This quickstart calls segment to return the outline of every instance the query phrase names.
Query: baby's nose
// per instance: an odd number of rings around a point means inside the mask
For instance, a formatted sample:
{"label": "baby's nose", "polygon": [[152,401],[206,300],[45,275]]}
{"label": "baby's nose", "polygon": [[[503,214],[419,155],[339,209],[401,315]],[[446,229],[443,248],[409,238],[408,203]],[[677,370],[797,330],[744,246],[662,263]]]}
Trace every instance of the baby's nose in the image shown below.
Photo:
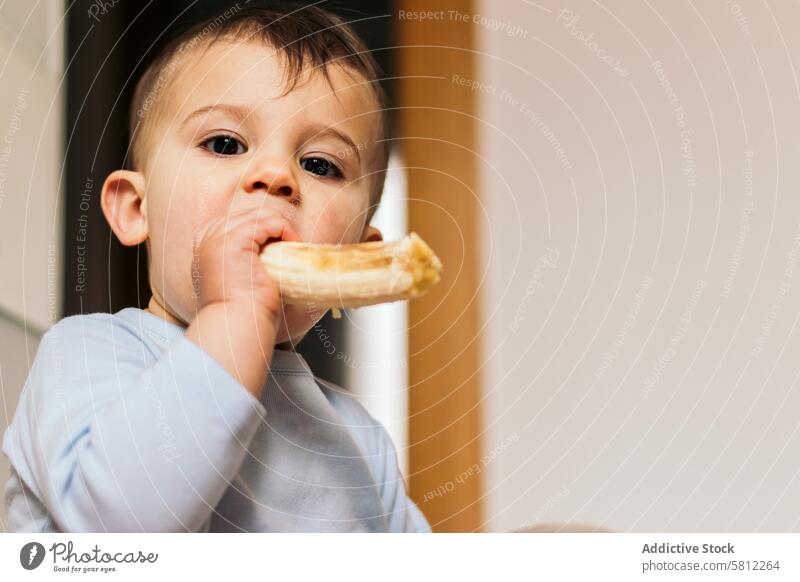
{"label": "baby's nose", "polygon": [[251,188],[253,192],[261,190],[267,193],[277,194],[288,197],[292,196],[294,193],[294,189],[289,184],[279,185],[275,185],[275,181],[273,181],[269,184],[263,181],[259,180],[254,182]]}
{"label": "baby's nose", "polygon": [[254,193],[261,192],[286,197],[292,197],[296,195],[298,188],[291,171],[285,163],[269,162],[270,163],[260,164],[258,168],[254,168],[246,183],[246,189],[248,193]]}

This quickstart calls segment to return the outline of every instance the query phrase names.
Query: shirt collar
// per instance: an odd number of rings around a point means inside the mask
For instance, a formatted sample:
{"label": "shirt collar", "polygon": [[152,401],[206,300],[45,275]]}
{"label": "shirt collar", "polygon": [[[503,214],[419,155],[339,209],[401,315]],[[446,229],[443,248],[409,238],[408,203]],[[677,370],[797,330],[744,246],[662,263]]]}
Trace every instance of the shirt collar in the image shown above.
{"label": "shirt collar", "polygon": [[[120,310],[113,315],[129,321],[138,329],[146,331],[170,342],[185,333],[185,328],[167,321],[149,312],[138,308],[129,307]],[[311,369],[303,356],[296,351],[274,348],[270,367],[270,371],[301,372],[313,375]]]}

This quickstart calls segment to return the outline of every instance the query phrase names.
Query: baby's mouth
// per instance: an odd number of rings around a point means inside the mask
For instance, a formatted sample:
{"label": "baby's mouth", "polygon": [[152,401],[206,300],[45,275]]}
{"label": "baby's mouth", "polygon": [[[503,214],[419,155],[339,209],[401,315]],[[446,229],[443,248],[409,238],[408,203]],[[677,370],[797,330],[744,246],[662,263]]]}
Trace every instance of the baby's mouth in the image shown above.
{"label": "baby's mouth", "polygon": [[[262,247],[262,249],[274,243],[283,242],[287,240],[286,233],[283,231],[279,237],[269,237],[266,241]],[[291,240],[291,236],[290,238],[289,240]]]}

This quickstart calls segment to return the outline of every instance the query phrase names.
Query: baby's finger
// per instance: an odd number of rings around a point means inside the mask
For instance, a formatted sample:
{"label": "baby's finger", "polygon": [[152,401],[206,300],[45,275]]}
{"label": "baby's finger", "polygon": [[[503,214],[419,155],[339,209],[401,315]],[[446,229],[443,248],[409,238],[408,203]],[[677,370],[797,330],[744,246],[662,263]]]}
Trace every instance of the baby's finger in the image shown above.
{"label": "baby's finger", "polygon": [[256,221],[253,226],[252,236],[255,243],[260,247],[266,244],[269,240],[300,241],[300,237],[287,220],[282,217],[272,216],[274,217],[263,218]]}
{"label": "baby's finger", "polygon": [[[284,222],[288,227],[284,236],[284,240],[300,240],[296,233],[281,214],[269,214],[262,206],[238,211],[229,215],[224,218],[220,233],[224,239],[230,239],[243,237],[250,241],[254,240],[261,224],[270,224],[269,228],[275,229],[275,221]],[[258,244],[263,245],[269,237],[281,238],[282,232],[279,228],[276,235],[268,234],[262,241],[259,237]]]}

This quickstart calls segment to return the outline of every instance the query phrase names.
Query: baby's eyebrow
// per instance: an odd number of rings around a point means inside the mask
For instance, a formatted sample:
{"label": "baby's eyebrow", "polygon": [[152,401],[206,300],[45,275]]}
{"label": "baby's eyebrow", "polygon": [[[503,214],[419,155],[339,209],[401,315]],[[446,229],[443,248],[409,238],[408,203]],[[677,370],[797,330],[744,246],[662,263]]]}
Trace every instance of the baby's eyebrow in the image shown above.
{"label": "baby's eyebrow", "polygon": [[308,128],[308,134],[311,136],[305,141],[310,141],[313,139],[326,136],[330,136],[338,139],[342,141],[347,145],[349,150],[355,154],[359,164],[361,163],[361,156],[359,150],[354,141],[350,136],[343,132],[332,126],[327,126],[315,124]]}
{"label": "baby's eyebrow", "polygon": [[202,107],[194,111],[187,116],[182,123],[184,126],[195,118],[213,112],[219,111],[239,121],[240,122],[251,116],[257,116],[257,112],[251,107],[242,105],[219,103]]}

